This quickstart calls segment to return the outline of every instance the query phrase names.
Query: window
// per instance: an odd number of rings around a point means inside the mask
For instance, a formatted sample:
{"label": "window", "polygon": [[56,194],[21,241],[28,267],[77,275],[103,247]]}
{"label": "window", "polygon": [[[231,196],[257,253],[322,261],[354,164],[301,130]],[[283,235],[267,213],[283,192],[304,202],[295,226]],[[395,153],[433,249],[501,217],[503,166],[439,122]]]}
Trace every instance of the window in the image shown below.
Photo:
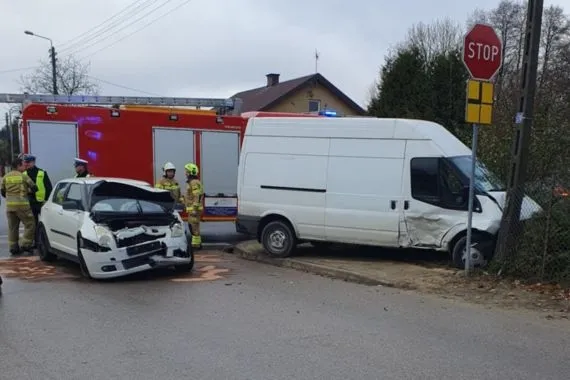
{"label": "window", "polygon": [[143,213],[145,214],[162,213],[168,212],[168,208],[162,204],[147,201],[125,198],[107,198],[99,201],[93,205],[91,211],[100,212],[113,212],[134,214]]}
{"label": "window", "polygon": [[58,184],[52,193],[52,202],[56,204],[61,204],[63,201],[63,197],[69,185],[69,183],[68,182],[64,182]]}
{"label": "window", "polygon": [[[497,191],[504,191],[505,187],[501,180],[484,165],[481,161],[477,160],[475,164],[475,185],[477,190],[482,192]],[[449,160],[466,178],[470,177],[472,161],[470,156],[458,156],[449,158]]]}
{"label": "window", "polygon": [[65,201],[75,202],[77,209],[82,210],[83,210],[82,198],[82,190],[81,185],[76,183],[72,183],[71,185],[70,183],[69,189],[65,197]]}
{"label": "window", "polygon": [[319,100],[309,100],[308,104],[309,112],[318,112],[320,111],[321,101]]}
{"label": "window", "polygon": [[410,163],[411,167],[411,187],[412,197],[418,199],[428,199],[439,200],[439,158],[413,158]]}

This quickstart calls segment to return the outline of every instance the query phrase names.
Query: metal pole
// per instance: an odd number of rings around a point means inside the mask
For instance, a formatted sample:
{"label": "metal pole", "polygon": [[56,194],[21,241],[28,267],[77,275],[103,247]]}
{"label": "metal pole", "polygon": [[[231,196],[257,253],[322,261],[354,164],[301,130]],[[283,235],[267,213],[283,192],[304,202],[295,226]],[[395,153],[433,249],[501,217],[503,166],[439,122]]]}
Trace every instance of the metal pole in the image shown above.
{"label": "metal pole", "polygon": [[58,94],[57,83],[56,59],[56,55],[54,46],[52,45],[50,49],[51,62],[52,68],[52,72],[53,90],[53,94],[56,95]]}
{"label": "metal pole", "polygon": [[472,147],[470,181],[469,187],[468,210],[466,244],[465,251],[466,249],[465,262],[465,276],[469,275],[471,267],[471,251],[472,229],[473,208],[475,193],[475,172],[477,155],[478,139],[478,130],[479,126],[477,124],[473,124]]}
{"label": "metal pole", "polygon": [[14,155],[13,136],[12,119],[11,110],[9,110],[9,111],[6,115],[7,119],[6,120],[8,132],[9,139],[10,153],[10,162],[14,159]]}
{"label": "metal pole", "polygon": [[524,186],[529,156],[530,139],[532,128],[532,121],[534,114],[534,104],[537,76],[543,8],[543,0],[529,0],[528,3],[522,77],[522,94],[519,106],[519,112],[522,116],[522,120],[517,131],[513,146],[511,169],[509,179],[509,188],[506,205],[501,222],[497,244],[496,255],[505,265],[505,259],[513,250],[516,236],[520,231],[520,220],[521,208],[524,195]]}

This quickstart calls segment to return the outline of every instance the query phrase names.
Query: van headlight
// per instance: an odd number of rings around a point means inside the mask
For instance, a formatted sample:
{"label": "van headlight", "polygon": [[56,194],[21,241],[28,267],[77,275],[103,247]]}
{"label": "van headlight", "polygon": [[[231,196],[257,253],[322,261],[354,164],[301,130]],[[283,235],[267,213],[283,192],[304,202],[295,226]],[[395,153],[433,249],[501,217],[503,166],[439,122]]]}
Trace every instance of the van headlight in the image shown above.
{"label": "van headlight", "polygon": [[112,248],[112,243],[114,239],[112,234],[110,230],[105,227],[101,226],[95,226],[94,229],[95,229],[95,233],[97,237],[97,243],[101,246],[107,248]]}
{"label": "van headlight", "polygon": [[172,238],[176,238],[184,236],[185,231],[181,223],[175,223],[171,228],[171,236]]}

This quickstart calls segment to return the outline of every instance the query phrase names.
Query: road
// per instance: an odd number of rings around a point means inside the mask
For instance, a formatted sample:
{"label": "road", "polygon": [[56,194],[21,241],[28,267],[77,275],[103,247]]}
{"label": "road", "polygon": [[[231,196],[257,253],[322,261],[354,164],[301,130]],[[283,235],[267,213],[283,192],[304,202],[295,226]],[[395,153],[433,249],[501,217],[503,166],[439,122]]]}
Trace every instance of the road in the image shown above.
{"label": "road", "polygon": [[[75,278],[77,269],[64,269],[72,278],[56,279],[56,275],[46,274],[34,281],[6,277],[0,302],[0,379],[131,379],[135,380],[178,379],[336,379],[471,379],[531,380],[567,379],[570,372],[570,329],[565,321],[550,321],[522,313],[505,312],[379,287],[370,287],[333,280],[291,270],[240,260],[231,255],[214,252],[198,258],[197,270],[191,278],[174,279],[157,274],[140,279],[109,282],[89,282]],[[20,277],[33,271],[28,267]]]}

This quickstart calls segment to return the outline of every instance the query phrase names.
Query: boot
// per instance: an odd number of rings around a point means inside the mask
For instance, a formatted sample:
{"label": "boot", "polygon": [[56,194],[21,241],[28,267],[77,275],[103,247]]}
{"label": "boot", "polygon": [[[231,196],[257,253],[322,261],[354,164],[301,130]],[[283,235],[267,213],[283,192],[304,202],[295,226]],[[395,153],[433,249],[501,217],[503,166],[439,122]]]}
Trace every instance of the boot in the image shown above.
{"label": "boot", "polygon": [[21,252],[19,246],[15,246],[11,247],[9,251],[12,256],[15,256],[20,254]]}

